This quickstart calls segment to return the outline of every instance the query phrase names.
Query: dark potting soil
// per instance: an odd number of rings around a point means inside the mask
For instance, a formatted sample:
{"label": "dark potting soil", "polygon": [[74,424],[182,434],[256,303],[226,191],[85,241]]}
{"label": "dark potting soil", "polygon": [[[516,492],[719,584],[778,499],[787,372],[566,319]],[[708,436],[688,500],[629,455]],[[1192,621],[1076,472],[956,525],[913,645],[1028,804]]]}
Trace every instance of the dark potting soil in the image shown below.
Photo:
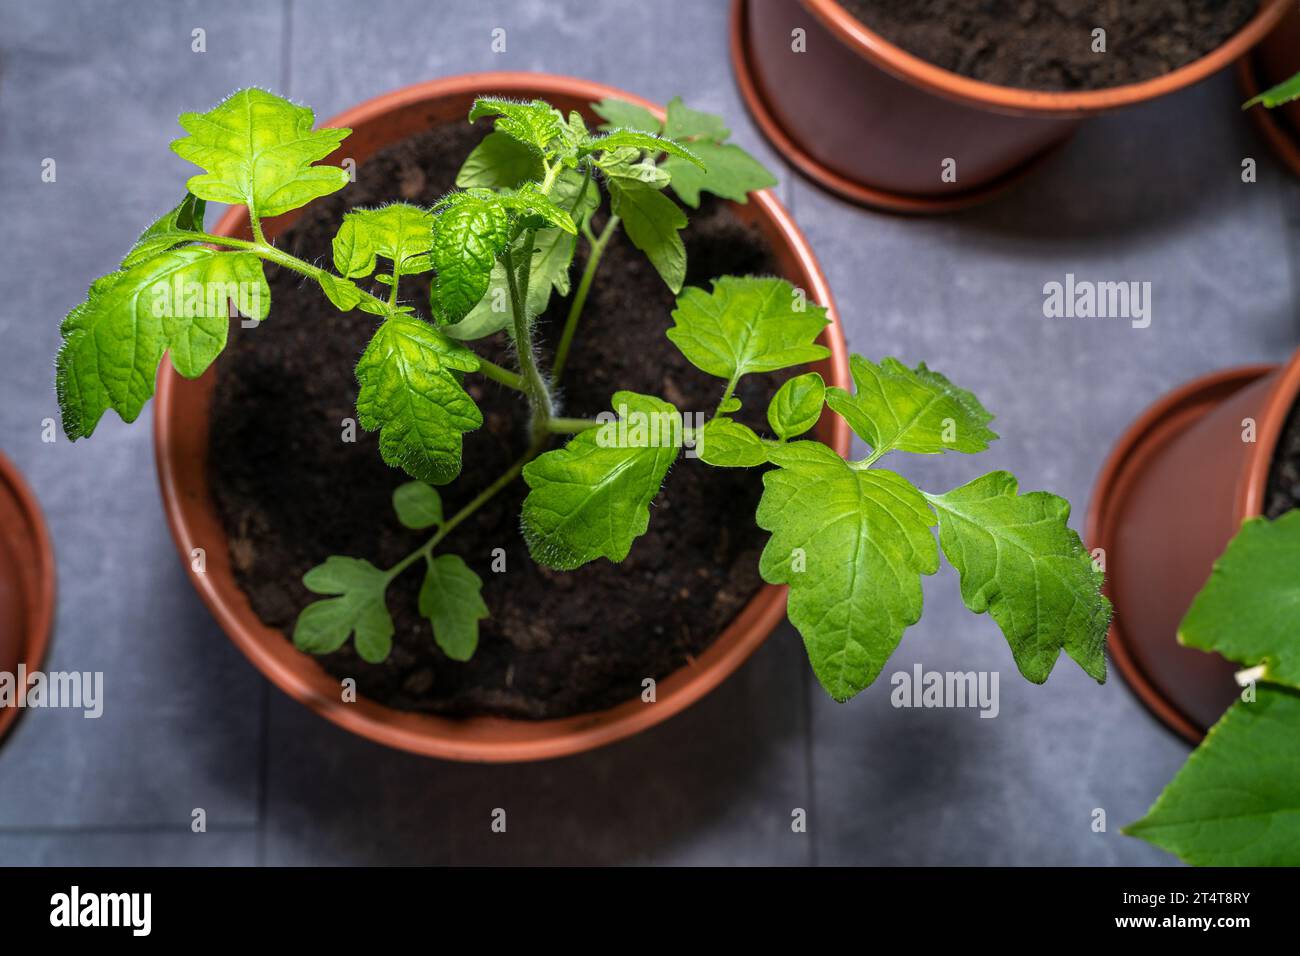
{"label": "dark potting soil", "polygon": [[1290,510],[1300,507],[1300,402],[1290,412],[1275,451],[1264,503],[1264,515],[1273,520]]}
{"label": "dark potting soil", "polygon": [[[382,664],[366,664],[350,645],[320,660],[333,675],[356,678],[360,693],[396,708],[448,714],[491,714],[530,718],[558,717],[603,708],[640,695],[645,677],[661,678],[704,650],[761,584],[756,563],[765,537],[753,521],[762,481],[756,472],[710,468],[693,459],[679,459],[652,509],[650,527],[620,566],[602,559],[574,572],[556,573],[533,563],[520,533],[518,516],[526,487],[519,481],[454,531],[440,549],[460,554],[484,581],[483,596],[493,615],[481,623],[479,648],[470,662],[457,664],[441,654],[416,606],[421,573],[411,568],[387,592],[396,630],[392,655]],[[300,608],[316,598],[301,585],[302,574],[332,554],[358,556],[387,568],[420,544],[426,534],[404,530],[391,513],[391,491],[408,478],[381,462],[375,435],[357,429],[355,443],[342,441],[344,419],[355,418],[355,364],[377,320],[359,311],[341,314],[296,273],[271,274],[272,314],[255,330],[238,329],[220,361],[211,419],[209,472],[238,580],[261,620],[289,636]],[[621,387],[663,396],[683,411],[712,410],[723,384],[691,367],[666,337],[673,297],[645,258],[620,234],[605,252],[565,373],[562,413],[589,417],[609,408],[610,395]],[[398,143],[361,166],[356,184],[318,203],[280,240],[284,247],[307,260],[330,262],[330,242],[345,209],[400,199],[427,206],[452,187],[460,163],[485,131],[457,123]],[[526,450],[525,415],[516,394],[474,374],[465,385],[484,413],[485,426],[465,438],[463,475],[440,491],[450,515]],[[773,273],[772,255],[758,234],[708,198],[685,232],[689,284],[706,286],[716,275]],[[748,376],[738,389],[751,425],[764,428],[762,413],[782,376]],[[540,325],[543,349],[554,347],[568,302],[554,301]],[[428,276],[403,280],[403,299],[426,312]],[[495,362],[514,365],[502,335],[475,346]],[[491,570],[496,547],[505,551],[506,573]]]}
{"label": "dark potting soil", "polygon": [[[838,0],[854,17],[907,51],[945,69],[988,83],[1035,90],[1068,91],[1098,89],[1142,81],[1166,74],[1209,53],[1237,32],[1259,8],[1256,0],[986,0]],[[1106,30],[1106,53],[1093,53],[1093,30]]]}

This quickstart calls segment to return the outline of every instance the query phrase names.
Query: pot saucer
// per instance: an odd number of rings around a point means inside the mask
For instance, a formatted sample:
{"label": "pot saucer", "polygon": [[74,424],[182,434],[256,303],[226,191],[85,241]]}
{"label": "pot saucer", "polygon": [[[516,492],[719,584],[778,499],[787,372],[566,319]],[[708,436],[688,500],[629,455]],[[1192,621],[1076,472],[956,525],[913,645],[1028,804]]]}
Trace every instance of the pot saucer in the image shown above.
{"label": "pot saucer", "polygon": [[1048,147],[998,179],[972,190],[939,196],[895,192],[840,174],[807,152],[783,127],[768,104],[758,83],[743,39],[746,33],[745,20],[748,0],[733,0],[730,25],[730,54],[738,87],[746,106],[765,137],[784,159],[805,176],[827,190],[851,202],[886,212],[915,215],[933,215],[958,211],[990,201],[1016,184],[1069,141],[1070,136]]}
{"label": "pot saucer", "polygon": [[[41,511],[35,497],[11,462],[0,453],[0,673],[15,674],[21,663],[29,672],[40,668],[46,650],[54,608],[55,572],[52,547]],[[0,738],[4,737],[20,714],[19,707],[0,708]]]}
{"label": "pot saucer", "polygon": [[[1172,609],[1160,630],[1125,627],[1137,602],[1157,603],[1160,596],[1151,591],[1117,592],[1114,578],[1107,574],[1106,593],[1115,606],[1107,644],[1116,668],[1144,705],[1169,728],[1196,744],[1239,694],[1233,676],[1239,667],[1217,655],[1180,645],[1175,635],[1185,607]],[[1108,567],[1114,569],[1124,561],[1124,529],[1130,505],[1151,482],[1151,472],[1175,440],[1234,395],[1277,368],[1273,365],[1257,365],[1225,370],[1193,380],[1155,401],[1120,437],[1105,464],[1093,490],[1085,528],[1088,550],[1103,549]]]}

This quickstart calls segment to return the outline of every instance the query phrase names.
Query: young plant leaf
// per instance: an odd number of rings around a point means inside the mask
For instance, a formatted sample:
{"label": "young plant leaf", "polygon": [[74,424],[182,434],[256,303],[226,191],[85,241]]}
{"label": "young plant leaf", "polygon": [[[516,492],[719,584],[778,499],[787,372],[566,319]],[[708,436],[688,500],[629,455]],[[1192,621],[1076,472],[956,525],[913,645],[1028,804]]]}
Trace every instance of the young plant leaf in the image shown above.
{"label": "young plant leaf", "polygon": [[1248,109],[1261,103],[1268,108],[1274,108],[1291,102],[1300,99],[1300,73],[1297,74],[1271,88],[1264,91],[1244,103],[1242,109]]}
{"label": "young plant leaf", "polygon": [[526,465],[522,475],[531,490],[523,504],[522,525],[533,559],[556,570],[572,570],[602,556],[616,563],[626,558],[634,540],[648,528],[649,508],[681,446],[680,415],[672,405],[658,398],[621,390],[613,396],[613,407],[621,419],[578,434],[563,448],[545,453]]}
{"label": "young plant leaf", "polygon": [[576,237],[577,228],[570,213],[561,207],[540,191],[536,183],[525,183],[517,192],[503,192],[498,199],[504,207],[515,212],[524,221],[524,225],[529,228],[555,227]]}
{"label": "young plant leaf", "polygon": [[181,245],[187,245],[199,241],[196,234],[203,231],[206,202],[187,192],[181,203],[153,223],[139,238],[122,262],[120,268],[128,269],[160,253]]}
{"label": "young plant leaf", "polygon": [[393,203],[379,208],[354,210],[345,214],[343,222],[332,244],[335,266],[341,275],[351,278],[369,275],[375,267],[377,255],[388,259],[399,276],[417,274],[433,267],[428,255],[433,242],[433,216],[429,211],[404,203]]}
{"label": "young plant leaf", "polygon": [[605,135],[591,139],[584,152],[607,152],[629,148],[647,152],[653,158],[662,152],[704,170],[704,162],[690,149],[672,139],[649,133],[626,129],[612,131]]}
{"label": "young plant leaf", "polygon": [[620,149],[604,154],[599,163],[599,167],[608,178],[630,180],[642,183],[660,191],[668,186],[671,178],[668,172],[655,163],[652,158],[645,158],[641,150],[629,149]]}
{"label": "young plant leaf", "polygon": [[1095,569],[1077,534],[1067,526],[1071,506],[1066,500],[1045,492],[1018,494],[1016,477],[998,470],[942,495],[924,495],[938,514],[941,547],[960,575],[963,602],[975,614],[989,613],[1005,635],[1021,674],[1034,683],[1045,683],[1062,649],[1099,683],[1106,677],[1104,646],[1111,615],[1110,602],[1099,592],[1105,575]]}
{"label": "young plant leaf", "polygon": [[496,117],[495,129],[511,137],[542,156],[550,155],[552,142],[560,135],[564,120],[561,114],[549,104],[538,99],[525,103],[497,97],[480,97],[474,103],[469,114],[470,123],[484,117]]}
{"label": "young plant leaf", "polygon": [[460,473],[463,434],[482,426],[482,414],[461,385],[460,373],[478,370],[478,357],[422,320],[408,315],[396,315],[386,320],[375,333],[355,369],[360,386],[357,407],[360,424],[367,430],[380,429],[380,450],[384,461],[393,466],[402,468],[414,478],[432,484],[444,484]]}
{"label": "young plant leaf", "polygon": [[686,265],[685,247],[679,233],[687,224],[687,217],[668,197],[653,187],[637,180],[614,178],[608,180],[612,212],[621,218],[629,238],[635,246],[647,256],[667,285],[675,293],[680,292],[685,279]]}
{"label": "young plant leaf", "polygon": [[670,155],[662,166],[671,177],[673,190],[683,202],[698,209],[702,190],[736,202],[745,203],[750,192],[776,185],[777,180],[760,162],[740,147],[726,142],[730,134],[721,117],[687,108],[678,97],[667,105],[666,135],[687,145],[702,162],[702,166],[685,162]]}
{"label": "young plant leaf", "polygon": [[825,307],[804,301],[791,284],[784,279],[728,276],[714,280],[712,294],[695,287],[686,289],[678,298],[672,317],[675,324],[666,334],[690,361],[706,373],[733,381],[748,373],[772,371],[826,358],[830,350],[813,342],[828,323]]}
{"label": "young plant leaf", "polygon": [[638,130],[658,134],[662,131],[662,124],[649,110],[620,99],[606,98],[591,105],[594,112],[607,122],[600,128],[606,131],[620,128]]}
{"label": "young plant leaf", "polygon": [[90,289],[87,300],[73,309],[61,324],[62,344],[56,360],[56,388],[65,433],[72,440],[91,435],[106,409],[114,408],[125,422],[133,422],[153,392],[157,367],[166,349],[177,372],[190,379],[202,374],[225,346],[228,334],[231,297],[249,318],[264,319],[270,308],[270,294],[259,259],[249,252],[217,252],[202,246],[187,246],[163,251],[126,270],[97,279]]}
{"label": "young plant leaf", "polygon": [[1208,866],[1300,866],[1300,760],[1296,759],[1297,730],[1300,726],[1300,696],[1290,689],[1259,684],[1254,702],[1238,701],[1223,716],[1143,818],[1123,829],[1126,834],[1138,837],[1179,856],[1188,864]]}
{"label": "young plant leaf", "polygon": [[827,446],[809,440],[768,446],[768,459],[778,467],[763,474],[764,491],[757,512],[757,525],[772,533],[760,559],[760,574],[769,583],[790,585],[788,616],[803,637],[815,675],[835,700],[846,701],[873,682],[896,647],[905,629],[920,619],[922,608],[921,574],[933,574],[938,569],[938,552],[930,529],[936,521],[922,494],[905,479],[890,471],[854,469]]}
{"label": "young plant leaf", "polygon": [[534,149],[504,132],[495,130],[488,134],[468,156],[457,175],[456,186],[465,189],[480,187],[493,189],[516,188],[525,182],[542,180],[543,172],[541,158]]}
{"label": "young plant leaf", "polygon": [[392,500],[394,510],[399,520],[404,526],[413,530],[420,530],[443,523],[442,499],[436,489],[421,481],[410,481],[399,486],[393,491]]}
{"label": "young plant leaf", "polygon": [[468,661],[474,654],[478,641],[478,621],[491,615],[481,596],[482,580],[456,555],[444,554],[427,559],[426,574],[419,593],[418,604],[420,614],[430,621],[437,644],[448,657],[457,661]]}
{"label": "young plant leaf", "polygon": [[986,426],[993,418],[973,394],[955,386],[939,373],[929,370],[923,362],[913,371],[892,358],[886,358],[878,365],[858,355],[850,358],[855,394],[833,387],[826,391],[826,403],[849,424],[852,430],[870,446],[876,456],[895,450],[923,454],[934,454],[950,451],[974,453],[986,450],[989,442],[998,437]]}
{"label": "young plant leaf", "polygon": [[190,135],[171,142],[173,152],[207,171],[188,180],[189,192],[208,201],[247,205],[254,217],[276,216],[343,188],[350,181],[347,173],[339,167],[311,165],[331,154],[351,131],[347,129],[313,130],[314,112],[262,90],[247,89],[236,92],[207,113],[182,113],[178,122]]}
{"label": "young plant leaf", "polygon": [[351,634],[355,634],[355,645],[358,655],[370,664],[385,660],[390,652],[394,626],[384,599],[389,576],[366,560],[331,555],[324,563],[313,568],[304,575],[303,584],[314,593],[338,596],[311,603],[299,613],[293,635],[293,645],[308,653],[325,654],[338,650]]}
{"label": "young plant leaf", "polygon": [[1249,666],[1262,665],[1263,671],[1258,679],[1300,688],[1300,508],[1286,513],[1273,522],[1263,518],[1248,519],[1215,564],[1209,580],[1196,597],[1181,624],[1178,637],[1182,644],[1208,651],[1216,651],[1231,660]]}
{"label": "young plant leaf", "polygon": [[815,426],[820,417],[824,405],[825,389],[823,378],[817,372],[810,372],[789,379],[778,389],[768,406],[767,418],[774,432],[783,440],[788,440],[806,432]]}
{"label": "young plant leaf", "polygon": [[700,459],[707,464],[717,467],[753,467],[763,464],[768,460],[766,449],[761,439],[747,426],[725,417],[716,417],[709,420],[695,437]]}
{"label": "young plant leaf", "polygon": [[357,307],[361,300],[361,292],[350,280],[342,279],[323,271],[317,276],[318,282],[326,296],[335,307],[345,312]]}
{"label": "young plant leaf", "polygon": [[708,141],[719,143],[725,142],[730,137],[730,132],[721,116],[692,109],[686,106],[680,97],[675,97],[667,104],[664,134],[675,140],[691,142]]}
{"label": "young plant leaf", "polygon": [[435,221],[431,259],[438,272],[431,291],[432,308],[442,325],[460,321],[485,295],[497,256],[505,249],[510,237],[509,217],[499,198],[490,192],[476,191],[456,193],[446,201]]}

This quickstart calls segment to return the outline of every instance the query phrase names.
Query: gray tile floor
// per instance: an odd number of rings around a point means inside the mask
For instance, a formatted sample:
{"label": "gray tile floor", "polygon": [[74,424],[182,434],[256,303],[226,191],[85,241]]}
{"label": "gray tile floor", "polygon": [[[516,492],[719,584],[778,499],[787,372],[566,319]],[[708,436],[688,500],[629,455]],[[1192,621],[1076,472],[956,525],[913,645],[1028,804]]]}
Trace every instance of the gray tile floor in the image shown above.
{"label": "gray tile floor", "polygon": [[[898,220],[839,203],[782,167],[741,108],[726,55],[726,2],[329,2],[117,3],[0,0],[0,200],[7,240],[0,262],[0,447],[27,473],[46,509],[59,559],[59,611],[48,668],[106,671],[108,706],[98,722],[60,711],[29,713],[0,750],[0,863],[1016,863],[1167,863],[1169,858],[1118,834],[1118,825],[1139,815],[1184,759],[1188,749],[1145,713],[1117,677],[1100,689],[1066,663],[1043,688],[1017,681],[995,625],[962,609],[951,573],[926,582],[927,613],[889,667],[1002,670],[1002,715],[892,709],[884,681],[848,705],[834,705],[813,686],[795,633],[784,626],[740,672],[702,704],[648,734],[593,754],[529,767],[474,767],[424,760],[351,738],[272,689],[225,640],[183,577],[159,508],[147,413],[134,428],[107,419],[90,443],[41,443],[42,419],[57,415],[50,381],[59,320],[155,211],[171,205],[188,167],[166,150],[178,111],[205,108],[239,85],[263,84],[312,104],[322,117],[390,88],[454,72],[530,68],[599,79],[663,101],[680,92],[691,104],[726,114],[739,140],[783,173],[780,189],[830,276],[852,347],[869,355],[929,361],[977,392],[998,415],[1003,439],[981,464],[1014,469],[1026,487],[1048,487],[1072,498],[1081,522],[1093,478],[1113,439],[1148,402],[1184,379],[1224,365],[1283,358],[1300,338],[1296,266],[1300,243],[1300,187],[1282,173],[1241,113],[1230,77],[1093,123],[1012,195],[974,212],[933,220]],[[1042,319],[1042,285],[1066,274],[1153,282],[1153,326]],[[911,473],[936,487],[971,477],[969,461],[921,461]],[[1259,159],[1259,182],[1243,185],[1238,171],[1243,156]],[[492,54],[488,44],[493,26],[507,28],[508,53]],[[492,808],[508,808],[508,833],[489,832]],[[194,807],[207,810],[208,833],[189,833]],[[808,833],[791,833],[792,809],[807,809]],[[43,158],[57,159],[57,184],[40,182]],[[1107,810],[1109,832],[1091,832],[1092,810]],[[194,29],[206,30],[207,53],[190,51]]]}

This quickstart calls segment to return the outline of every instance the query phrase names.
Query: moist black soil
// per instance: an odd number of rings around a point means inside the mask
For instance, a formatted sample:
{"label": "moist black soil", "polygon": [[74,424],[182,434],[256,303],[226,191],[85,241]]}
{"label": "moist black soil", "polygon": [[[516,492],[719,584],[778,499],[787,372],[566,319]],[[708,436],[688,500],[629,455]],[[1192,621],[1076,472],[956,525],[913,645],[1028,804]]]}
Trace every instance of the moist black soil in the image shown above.
{"label": "moist black soil", "polygon": [[[574,572],[557,573],[533,564],[519,531],[519,511],[526,489],[520,481],[455,530],[439,549],[459,553],[480,576],[492,616],[481,624],[479,648],[471,661],[457,664],[441,654],[416,606],[421,574],[412,568],[389,588],[389,605],[396,628],[392,656],[377,666],[361,661],[350,645],[320,660],[333,675],[356,678],[360,693],[397,709],[546,719],[603,708],[640,695],[644,677],[662,678],[706,648],[761,584],[756,565],[764,538],[753,522],[762,482],[754,471],[712,469],[693,459],[678,459],[652,509],[650,527],[621,566],[600,560]],[[238,330],[220,361],[211,419],[210,478],[239,583],[261,620],[289,636],[299,610],[315,598],[301,583],[302,574],[332,554],[358,556],[387,568],[419,545],[426,536],[402,528],[391,513],[391,491],[408,478],[381,462],[375,435],[357,430],[355,443],[342,441],[344,421],[355,417],[355,363],[375,326],[373,316],[335,311],[316,287],[290,272],[271,274],[272,315],[256,329]],[[623,388],[664,396],[684,411],[710,411],[723,384],[691,367],[665,336],[674,298],[643,256],[621,235],[606,249],[563,380],[563,414],[588,417],[608,409],[611,393]],[[452,187],[458,165],[484,132],[458,123],[400,142],[361,166],[356,184],[313,206],[280,243],[309,261],[329,262],[331,240],[344,210],[398,199],[428,205]],[[441,490],[447,514],[466,503],[526,449],[525,411],[516,394],[474,374],[465,385],[484,413],[485,427],[466,436],[462,476]],[[773,273],[771,252],[756,233],[708,198],[687,229],[688,284],[705,286],[716,275]],[[783,376],[748,376],[739,389],[748,424],[763,429],[762,411]],[[554,301],[541,326],[544,350],[553,348],[568,304]],[[428,277],[403,280],[403,299],[427,313]],[[515,364],[502,335],[475,346],[495,362]],[[491,570],[496,547],[505,552],[506,573]]]}
{"label": "moist black soil", "polygon": [[1269,519],[1274,519],[1291,510],[1300,507],[1300,404],[1296,404],[1290,413],[1281,435],[1275,452],[1266,493],[1264,513]]}
{"label": "moist black soil", "polygon": [[[840,0],[841,5],[860,21],[909,52],[939,66],[968,77],[998,85],[1045,91],[1091,90],[1138,82],[1166,74],[1211,52],[1238,31],[1258,9],[1258,0],[983,0]],[[1093,30],[1106,30],[1106,53],[1093,52]]]}

